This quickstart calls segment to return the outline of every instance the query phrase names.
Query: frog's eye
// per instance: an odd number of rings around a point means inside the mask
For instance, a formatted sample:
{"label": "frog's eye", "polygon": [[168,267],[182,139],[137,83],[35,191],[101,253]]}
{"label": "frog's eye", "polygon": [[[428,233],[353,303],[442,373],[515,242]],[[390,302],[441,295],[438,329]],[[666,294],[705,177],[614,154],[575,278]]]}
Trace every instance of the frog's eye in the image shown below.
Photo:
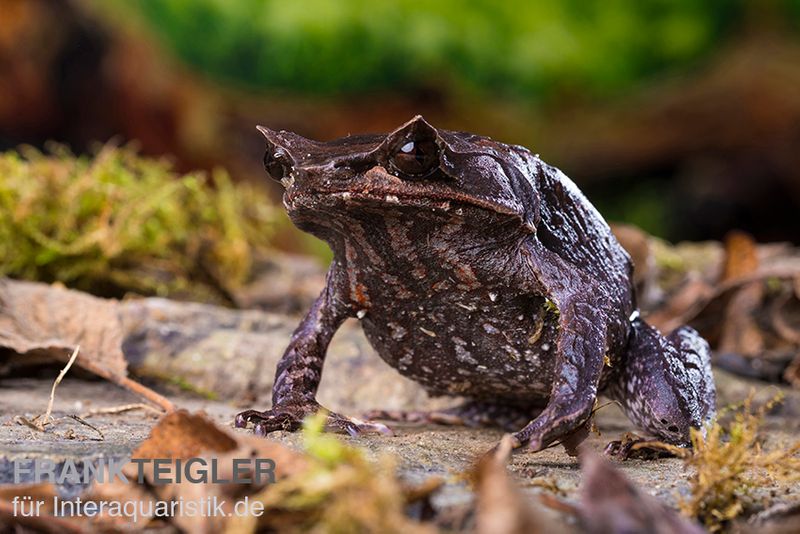
{"label": "frog's eye", "polygon": [[279,181],[288,176],[291,172],[291,166],[289,162],[289,156],[282,148],[278,147],[273,150],[268,148],[264,156],[264,167],[266,171],[274,180]]}
{"label": "frog's eye", "polygon": [[394,168],[402,174],[413,177],[421,178],[430,174],[439,166],[439,148],[434,138],[420,138],[418,139],[407,139],[400,142],[391,157],[391,163]]}

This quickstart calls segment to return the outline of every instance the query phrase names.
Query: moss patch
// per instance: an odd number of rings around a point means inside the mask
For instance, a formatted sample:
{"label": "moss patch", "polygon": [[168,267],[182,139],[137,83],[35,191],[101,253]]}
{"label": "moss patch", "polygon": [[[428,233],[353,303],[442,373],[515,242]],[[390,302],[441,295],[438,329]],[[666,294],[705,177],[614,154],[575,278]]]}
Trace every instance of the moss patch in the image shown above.
{"label": "moss patch", "polygon": [[255,251],[268,246],[274,211],[265,193],[248,184],[233,184],[226,172],[177,174],[166,161],[139,157],[133,149],[105,146],[93,157],[77,157],[57,146],[48,155],[29,148],[0,154],[0,275],[49,282],[60,281],[69,286],[106,296],[119,296],[129,291],[150,295],[170,296],[224,302],[228,292],[248,280]]}

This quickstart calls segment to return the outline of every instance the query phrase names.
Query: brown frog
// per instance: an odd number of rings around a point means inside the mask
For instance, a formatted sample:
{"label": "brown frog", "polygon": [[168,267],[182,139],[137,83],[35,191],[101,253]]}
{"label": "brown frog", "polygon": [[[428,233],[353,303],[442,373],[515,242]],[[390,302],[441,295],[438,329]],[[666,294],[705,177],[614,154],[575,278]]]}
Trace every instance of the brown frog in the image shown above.
{"label": "brown frog", "polygon": [[[634,424],[668,442],[688,445],[690,427],[700,427],[715,414],[715,392],[707,343],[690,327],[682,327],[665,337],[638,317],[632,281],[632,262],[601,216],[569,178],[523,147],[504,144],[483,136],[437,129],[418,116],[388,135],[351,136],[331,142],[315,142],[293,133],[258,127],[267,139],[266,171],[286,187],[282,202],[295,225],[327,242],[334,253],[324,289],[293,335],[277,369],[271,410],[241,412],[235,420],[239,428],[253,422],[256,434],[297,429],[305,417],[321,409],[315,398],[328,345],[337,329],[348,316],[358,318],[369,341],[381,357],[402,374],[422,384],[432,395],[454,395],[472,399],[462,406],[440,412],[381,414],[395,419],[498,425],[515,429],[516,444],[539,450],[580,430],[589,419],[599,392],[619,402]],[[329,413],[328,428],[340,432],[387,431],[385,425]]]}

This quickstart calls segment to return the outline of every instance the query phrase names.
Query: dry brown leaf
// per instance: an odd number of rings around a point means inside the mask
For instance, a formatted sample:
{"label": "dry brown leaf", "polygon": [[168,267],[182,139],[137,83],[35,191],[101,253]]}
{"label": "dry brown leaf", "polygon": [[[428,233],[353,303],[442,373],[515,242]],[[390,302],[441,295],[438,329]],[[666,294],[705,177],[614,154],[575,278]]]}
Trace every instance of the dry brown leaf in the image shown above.
{"label": "dry brown leaf", "polygon": [[796,357],[787,367],[784,372],[782,377],[785,381],[791,385],[796,388],[800,388],[800,357]]}
{"label": "dry brown leaf", "polygon": [[644,492],[601,456],[589,451],[583,451],[581,459],[583,477],[580,492],[581,498],[580,515],[585,532],[600,534],[623,532],[647,532],[655,534],[703,534],[703,529],[698,525],[690,522],[664,506],[654,497]]}
{"label": "dry brown leaf", "polygon": [[748,275],[755,273],[759,270],[759,263],[757,247],[755,242],[750,235],[740,231],[732,231],[725,237],[725,248],[726,254],[721,282],[725,282],[741,278]]}
{"label": "dry brown leaf", "polygon": [[656,310],[646,315],[647,321],[663,332],[669,332],[686,323],[699,313],[708,303],[714,295],[714,288],[700,278],[690,275],[684,285]]}
{"label": "dry brown leaf", "polygon": [[[57,494],[56,488],[50,482],[46,483],[0,486],[0,526],[14,530],[8,530],[24,532],[28,531],[58,534],[82,534],[90,532],[83,520],[58,517],[53,516],[53,508],[54,498]],[[30,517],[25,517],[20,513],[22,509],[17,505],[18,513],[15,514],[13,501],[16,496],[20,499],[30,496],[31,500],[25,502],[44,501],[37,514]]]}
{"label": "dry brown leaf", "polygon": [[536,508],[533,501],[524,494],[510,479],[506,471],[506,466],[512,447],[511,435],[506,435],[494,452],[481,458],[475,471],[477,503],[476,518],[476,533],[481,534],[529,534],[555,532],[559,530],[544,514],[542,510]]}
{"label": "dry brown leaf", "polygon": [[723,319],[722,330],[717,350],[723,353],[732,353],[757,357],[764,349],[764,336],[755,319],[764,297],[764,287],[761,280],[749,283],[734,294],[727,306]]}
{"label": "dry brown leaf", "polygon": [[7,280],[0,280],[0,345],[20,354],[44,353],[56,360],[65,363],[77,344],[81,346],[81,353],[76,361],[77,365],[86,368],[87,361],[117,375],[125,376],[127,371],[122,349],[123,334],[117,311],[117,301],[101,299],[54,285]]}
{"label": "dry brown leaf", "polygon": [[165,411],[170,411],[175,408],[169,400],[127,377],[127,365],[122,349],[124,333],[119,313],[119,302],[112,300],[102,299],[77,291],[69,290],[57,285],[50,285],[5,279],[0,279],[0,345],[28,358],[38,357],[65,363],[77,345],[81,346],[75,365],[125,388],[157,405]]}
{"label": "dry brown leaf", "polygon": [[[245,434],[235,434],[218,426],[204,414],[178,410],[164,416],[151,431],[150,435],[132,455],[133,459],[169,458],[174,459],[203,458],[210,462],[212,458],[216,458],[218,468],[217,475],[219,479],[231,479],[233,475],[232,459],[269,458],[275,462],[275,479],[279,480],[291,474],[298,473],[306,468],[306,460],[299,454],[274,441]],[[246,495],[253,495],[264,488],[265,484],[203,483],[192,483],[184,481],[162,485],[152,484],[154,477],[151,463],[144,464],[142,471],[148,485],[137,484],[138,469],[136,464],[130,463],[123,470],[130,481],[126,484],[119,481],[103,484],[95,484],[87,498],[93,500],[149,501],[157,500],[170,501],[194,501],[214,499],[225,502],[224,508],[225,514],[232,513],[235,503]],[[222,532],[229,520],[226,516],[205,517],[184,515],[171,518],[172,523],[185,532]],[[97,523],[107,526],[120,526],[120,518],[102,517]],[[136,527],[145,527],[151,518],[146,516]]]}
{"label": "dry brown leaf", "polygon": [[151,431],[149,436],[132,454],[132,458],[186,458],[195,457],[205,452],[225,453],[237,448],[237,441],[227,432],[220,429],[206,416],[199,414],[192,414],[185,410],[178,410],[164,416]]}
{"label": "dry brown leaf", "polygon": [[654,260],[652,248],[649,235],[638,227],[629,224],[613,223],[611,229],[617,239],[630,256],[634,265],[634,283],[640,291],[644,283],[652,278],[652,272],[654,265]]}
{"label": "dry brown leaf", "polygon": [[784,340],[800,349],[800,315],[800,298],[795,298],[793,294],[783,288],[784,292],[777,298],[772,303],[769,310],[769,317],[770,325],[775,332]]}

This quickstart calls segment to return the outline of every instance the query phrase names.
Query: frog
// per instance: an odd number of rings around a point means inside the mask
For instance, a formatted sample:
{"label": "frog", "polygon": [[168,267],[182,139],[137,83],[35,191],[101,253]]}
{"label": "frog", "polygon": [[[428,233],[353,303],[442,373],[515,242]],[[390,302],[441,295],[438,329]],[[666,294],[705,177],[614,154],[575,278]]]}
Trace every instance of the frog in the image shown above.
{"label": "frog", "polygon": [[[350,135],[333,141],[313,141],[293,132],[258,126],[266,141],[265,170],[284,187],[282,203],[294,225],[327,243],[333,254],[323,289],[291,337],[276,370],[269,410],[245,410],[235,417],[235,427],[252,426],[257,435],[300,429],[305,418],[324,410],[327,430],[355,435],[393,432],[381,421],[408,421],[503,427],[512,433],[514,447],[538,451],[585,434],[600,394],[614,400],[637,427],[659,439],[684,447],[690,444],[691,428],[703,428],[715,415],[715,390],[708,343],[692,327],[684,326],[664,335],[644,320],[637,307],[631,258],[615,237],[606,221],[571,179],[526,148],[470,133],[436,128],[419,115],[387,134]],[[354,418],[324,409],[316,399],[328,346],[333,336],[346,319],[356,319],[375,352],[402,375],[418,383],[431,395],[461,398],[463,403],[443,410],[394,412],[377,410]]]}

